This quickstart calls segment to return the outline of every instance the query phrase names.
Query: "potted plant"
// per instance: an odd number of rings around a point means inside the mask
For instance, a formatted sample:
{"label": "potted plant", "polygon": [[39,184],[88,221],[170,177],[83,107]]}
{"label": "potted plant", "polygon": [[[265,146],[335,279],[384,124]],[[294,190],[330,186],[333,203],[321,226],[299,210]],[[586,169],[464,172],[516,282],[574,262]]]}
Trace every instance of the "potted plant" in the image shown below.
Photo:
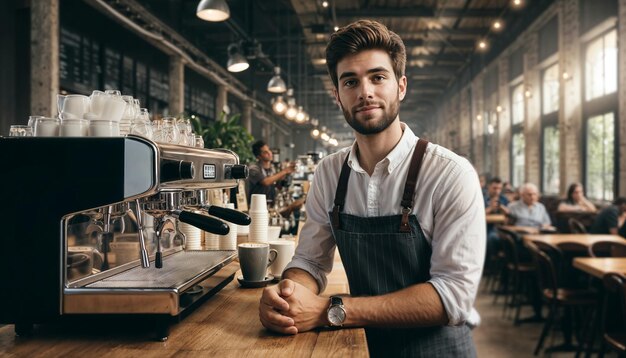
{"label": "potted plant", "polygon": [[255,138],[242,126],[239,123],[240,114],[235,114],[229,117],[225,112],[222,112],[217,121],[207,124],[203,124],[198,117],[191,117],[190,120],[194,129],[194,132],[201,135],[204,141],[205,148],[223,148],[231,150],[239,155],[240,163],[246,163],[253,162],[255,158],[252,152],[251,146]]}

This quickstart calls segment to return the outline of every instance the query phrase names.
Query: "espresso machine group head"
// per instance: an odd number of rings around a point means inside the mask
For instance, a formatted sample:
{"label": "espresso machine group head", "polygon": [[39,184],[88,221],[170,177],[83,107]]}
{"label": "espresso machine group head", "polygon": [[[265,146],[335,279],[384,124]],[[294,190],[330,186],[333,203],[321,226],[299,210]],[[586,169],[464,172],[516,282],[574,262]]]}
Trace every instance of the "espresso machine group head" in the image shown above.
{"label": "espresso machine group head", "polygon": [[[84,137],[80,138],[0,137],[3,173],[0,177],[0,190],[9,210],[4,216],[7,230],[0,237],[0,283],[4,288],[0,293],[0,323],[15,324],[17,334],[29,331],[33,324],[61,319],[65,316],[113,314],[118,315],[159,315],[176,317],[200,298],[216,291],[205,285],[193,299],[182,299],[186,292],[207,280],[236,257],[235,250],[210,251],[185,249],[185,236],[177,226],[182,222],[219,235],[226,235],[230,228],[221,219],[242,225],[250,224],[249,216],[235,210],[209,205],[209,191],[236,187],[239,179],[247,178],[247,167],[240,164],[237,154],[227,150],[198,148],[154,142],[139,136],[129,135],[125,137],[100,138]],[[226,282],[220,282],[213,286],[219,290]],[[226,278],[232,280],[234,273]]]}

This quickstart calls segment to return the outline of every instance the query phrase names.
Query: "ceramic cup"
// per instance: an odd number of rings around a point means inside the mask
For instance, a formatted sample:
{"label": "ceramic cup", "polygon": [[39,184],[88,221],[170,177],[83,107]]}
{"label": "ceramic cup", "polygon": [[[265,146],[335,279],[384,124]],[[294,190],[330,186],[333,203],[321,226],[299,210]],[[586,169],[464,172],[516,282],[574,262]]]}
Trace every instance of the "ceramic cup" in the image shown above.
{"label": "ceramic cup", "polygon": [[244,281],[254,282],[263,281],[267,274],[267,269],[276,259],[279,253],[274,249],[270,249],[269,243],[263,243],[250,242],[246,243],[238,244],[238,251],[239,261]]}
{"label": "ceramic cup", "polygon": [[291,240],[286,240],[275,240],[269,242],[270,248],[276,250],[278,254],[275,261],[270,265],[269,270],[271,274],[277,278],[281,277],[284,270],[287,265],[292,259],[295,252],[295,242]]}

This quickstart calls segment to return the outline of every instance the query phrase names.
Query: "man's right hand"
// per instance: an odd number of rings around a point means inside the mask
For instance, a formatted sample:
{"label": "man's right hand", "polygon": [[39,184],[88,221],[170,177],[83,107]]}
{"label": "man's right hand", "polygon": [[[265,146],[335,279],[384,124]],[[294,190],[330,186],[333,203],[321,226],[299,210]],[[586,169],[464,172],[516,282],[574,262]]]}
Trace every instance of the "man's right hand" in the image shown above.
{"label": "man's right hand", "polygon": [[293,292],[296,284],[291,280],[282,280],[279,284],[265,288],[260,299],[259,312],[260,321],[266,329],[285,334],[297,334],[298,330],[293,319],[280,313],[281,311],[286,313],[289,309],[289,305],[284,298],[289,297]]}

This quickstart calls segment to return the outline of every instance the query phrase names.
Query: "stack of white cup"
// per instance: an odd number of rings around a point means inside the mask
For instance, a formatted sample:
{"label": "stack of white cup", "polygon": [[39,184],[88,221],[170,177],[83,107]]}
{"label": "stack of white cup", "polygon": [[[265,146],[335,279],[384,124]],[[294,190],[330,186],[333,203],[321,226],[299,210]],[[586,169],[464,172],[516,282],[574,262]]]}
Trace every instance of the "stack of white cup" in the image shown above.
{"label": "stack of white cup", "polygon": [[251,221],[249,232],[249,242],[268,242],[268,236],[269,215],[266,200],[266,195],[262,194],[252,194],[249,213]]}
{"label": "stack of white cup", "polygon": [[202,233],[200,229],[188,224],[179,221],[178,226],[180,231],[184,234],[186,239],[185,242],[185,250],[202,250]]}
{"label": "stack of white cup", "polygon": [[[229,234],[220,236],[219,241],[219,250],[237,250],[237,231],[238,225],[230,222],[226,222],[229,227]],[[234,203],[227,203],[224,207],[231,209],[235,209]]]}

